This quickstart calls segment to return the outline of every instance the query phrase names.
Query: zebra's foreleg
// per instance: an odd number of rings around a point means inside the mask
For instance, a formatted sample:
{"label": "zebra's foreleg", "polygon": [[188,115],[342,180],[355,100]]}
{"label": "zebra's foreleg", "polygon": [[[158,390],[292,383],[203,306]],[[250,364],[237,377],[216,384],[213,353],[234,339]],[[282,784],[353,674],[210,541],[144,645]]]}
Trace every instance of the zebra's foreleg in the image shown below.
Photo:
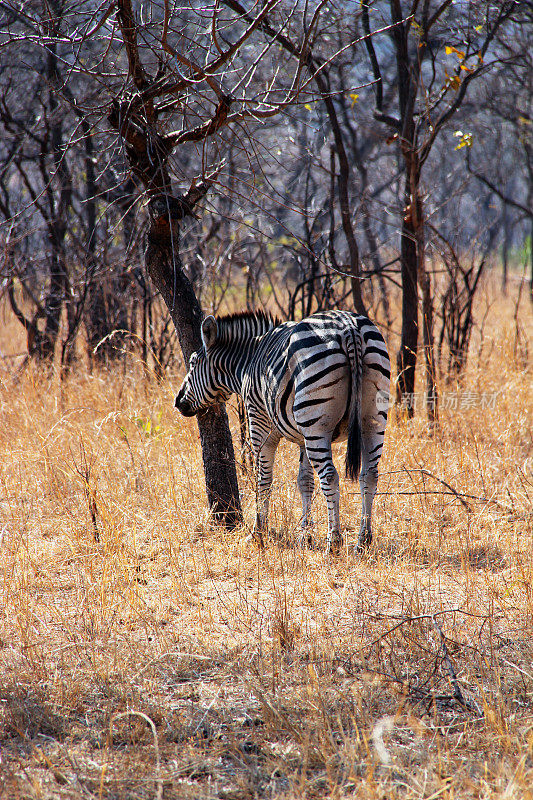
{"label": "zebra's foreleg", "polygon": [[276,449],[279,442],[279,437],[269,437],[258,450],[257,455],[257,505],[256,522],[254,528],[253,534],[260,548],[264,548],[264,540],[263,535],[267,530],[269,505],[273,475],[273,468]]}
{"label": "zebra's foreleg", "polygon": [[320,440],[314,439],[310,442],[306,442],[306,450],[309,460],[319,476],[321,489],[326,499],[328,512],[328,531],[326,552],[338,551],[342,547],[343,539],[340,529],[339,502],[340,502],[339,476],[332,459],[331,442],[325,438]]}
{"label": "zebra's foreleg", "polygon": [[300,463],[297,480],[297,485],[302,498],[302,508],[303,510],[301,522],[302,532],[300,539],[300,544],[304,544],[306,540],[309,545],[312,539],[306,530],[312,526],[311,509],[311,504],[314,491],[314,474],[304,446],[300,448]]}

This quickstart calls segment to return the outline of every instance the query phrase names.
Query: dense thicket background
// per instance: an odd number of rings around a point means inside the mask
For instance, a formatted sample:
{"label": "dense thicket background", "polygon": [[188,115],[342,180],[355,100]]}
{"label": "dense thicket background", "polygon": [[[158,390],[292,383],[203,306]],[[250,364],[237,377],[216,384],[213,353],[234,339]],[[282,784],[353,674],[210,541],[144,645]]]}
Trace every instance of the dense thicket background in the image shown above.
{"label": "dense thicket background", "polygon": [[[390,292],[402,282],[402,229],[410,220],[414,178],[418,200],[423,201],[425,260],[436,302],[436,334],[460,349],[455,328],[463,323],[447,295],[469,294],[480,264],[503,264],[502,286],[530,269],[533,192],[532,127],[532,3],[475,1],[465,2],[272,2],[110,3],[30,0],[0,3],[1,70],[0,79],[0,212],[2,216],[2,286],[27,333],[30,358],[50,359],[59,341],[63,365],[72,361],[75,338],[83,331],[91,358],[119,357],[127,331],[139,335],[146,359],[150,350],[164,367],[171,356],[172,327],[157,303],[157,291],[146,275],[143,258],[147,189],[131,165],[123,137],[109,121],[112,110],[126,114],[162,137],[175,133],[168,165],[174,191],[187,191],[193,180],[215,168],[219,169],[199,221],[187,222],[182,243],[183,264],[205,311],[266,303],[281,316],[306,314],[318,307],[352,304],[348,276],[361,271],[363,303],[385,326],[401,325],[391,309]],[[121,331],[98,348],[93,347],[114,330]],[[231,98],[222,119],[220,97]],[[131,32],[138,56],[125,45]]]}

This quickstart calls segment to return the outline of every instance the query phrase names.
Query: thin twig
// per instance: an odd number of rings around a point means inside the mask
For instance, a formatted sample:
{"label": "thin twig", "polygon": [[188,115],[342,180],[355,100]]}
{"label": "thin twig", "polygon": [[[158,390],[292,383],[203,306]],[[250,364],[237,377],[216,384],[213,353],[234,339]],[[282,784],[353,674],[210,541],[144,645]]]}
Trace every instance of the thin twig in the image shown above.
{"label": "thin twig", "polygon": [[[448,483],[446,481],[427,470],[422,468],[418,468],[418,470],[421,474],[431,478],[439,482],[445,486],[453,495],[457,497],[462,504],[466,509],[468,513],[472,513],[472,510],[468,503],[465,501],[463,496],[458,492]],[[408,472],[407,468],[404,470]]]}
{"label": "thin twig", "polygon": [[431,623],[439,635],[443,661],[447,669],[453,688],[453,697],[466,709],[474,712],[480,715],[480,710],[477,704],[473,701],[465,700],[464,696],[458,681],[454,666],[450,658],[445,638],[440,620],[437,619],[437,614],[431,616]]}
{"label": "thin twig", "polygon": [[150,667],[168,657],[179,657],[188,658],[201,661],[212,661],[213,659],[209,656],[181,651],[167,651],[149,661],[137,672],[130,678],[130,683],[132,683],[143,675],[144,672]]}
{"label": "thin twig", "polygon": [[466,499],[490,504],[494,505],[506,513],[514,513],[513,509],[500,503],[492,498],[476,496],[469,494],[459,492],[448,483],[442,479],[425,469],[419,468],[407,468],[405,467],[401,470],[396,470],[380,473],[381,476],[415,472],[419,472],[441,483],[449,489],[449,492],[439,492],[435,490],[419,490],[412,492],[403,491],[377,492],[377,494],[384,495],[417,495],[434,494],[445,495],[450,494],[456,497],[463,505],[467,510],[469,514],[474,512],[468,503],[466,503]]}
{"label": "thin twig", "polygon": [[152,719],[142,712],[134,710],[130,710],[113,715],[110,720],[109,729],[110,740],[112,741],[113,733],[113,726],[116,721],[127,717],[136,716],[144,720],[150,726],[154,741],[154,748],[156,756],[156,776],[155,781],[156,787],[155,800],[162,800],[163,794],[163,783],[161,775],[161,767],[159,745],[156,727]]}
{"label": "thin twig", "polygon": [[445,609],[431,613],[414,616],[368,613],[369,617],[376,620],[390,620],[397,619],[398,623],[393,626],[384,633],[379,636],[370,643],[369,648],[373,647],[396,630],[405,624],[425,620],[433,621],[436,617],[446,614],[459,613],[473,618],[486,620],[488,615],[479,615],[456,607],[451,609]]}

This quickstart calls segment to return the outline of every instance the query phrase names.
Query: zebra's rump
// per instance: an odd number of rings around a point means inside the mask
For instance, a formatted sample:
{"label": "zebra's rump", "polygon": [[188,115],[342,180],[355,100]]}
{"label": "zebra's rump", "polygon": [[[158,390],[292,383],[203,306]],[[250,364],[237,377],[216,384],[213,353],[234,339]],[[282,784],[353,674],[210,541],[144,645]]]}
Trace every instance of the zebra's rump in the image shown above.
{"label": "zebra's rump", "polygon": [[[364,347],[360,326],[364,320],[376,332],[375,326],[363,317],[347,312],[332,311],[314,315],[298,323],[282,323],[264,336],[251,368],[255,372],[253,384],[261,389],[261,400],[273,424],[284,437],[297,442],[326,436],[332,441],[345,439],[348,433],[350,407],[352,402],[353,384],[352,368],[346,342],[347,331],[358,337]],[[379,342],[373,339],[372,346],[378,348]]]}

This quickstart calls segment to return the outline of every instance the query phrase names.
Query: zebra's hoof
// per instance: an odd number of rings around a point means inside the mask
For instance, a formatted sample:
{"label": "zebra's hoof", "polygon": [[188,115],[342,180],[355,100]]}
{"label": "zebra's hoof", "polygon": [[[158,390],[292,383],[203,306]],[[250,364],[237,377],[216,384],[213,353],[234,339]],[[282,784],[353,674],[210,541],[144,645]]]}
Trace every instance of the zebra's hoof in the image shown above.
{"label": "zebra's hoof", "polygon": [[358,541],[356,548],[356,553],[360,555],[369,549],[372,541],[372,534],[368,531],[364,531],[359,534]]}
{"label": "zebra's hoof", "polygon": [[311,548],[313,543],[312,537],[310,533],[305,531],[298,536],[297,543],[298,548],[303,549]]}
{"label": "zebra's hoof", "polygon": [[326,555],[337,555],[341,552],[344,542],[342,536],[339,535],[329,540],[326,549]]}
{"label": "zebra's hoof", "polygon": [[257,531],[253,531],[253,538],[257,546],[260,550],[264,550],[265,548],[265,544],[262,532],[255,530]]}

